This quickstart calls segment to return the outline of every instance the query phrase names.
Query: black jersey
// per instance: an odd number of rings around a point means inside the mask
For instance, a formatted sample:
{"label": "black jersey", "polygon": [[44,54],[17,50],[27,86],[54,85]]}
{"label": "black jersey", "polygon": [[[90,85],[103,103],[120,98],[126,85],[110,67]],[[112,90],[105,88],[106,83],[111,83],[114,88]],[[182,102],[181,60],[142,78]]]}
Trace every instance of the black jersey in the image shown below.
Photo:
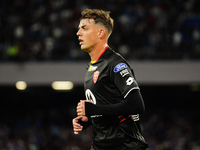
{"label": "black jersey", "polygon": [[[87,71],[85,78],[84,87],[85,91],[86,99],[90,100],[96,105],[103,105],[114,104],[118,103],[127,97],[128,94],[133,90],[139,90],[139,87],[135,79],[134,73],[132,69],[123,57],[109,48],[107,48],[100,57],[97,62],[88,64]],[[120,142],[124,140],[127,135],[141,142],[141,143],[145,143],[145,142],[140,132],[136,123],[134,122],[138,120],[138,114],[132,114],[131,113],[132,117],[128,116],[124,116],[122,117],[130,121],[121,122],[121,116],[104,116],[100,114],[95,115],[91,116],[91,120],[93,125],[94,132],[93,137],[93,144],[96,145],[105,147],[110,145],[111,146],[115,145]]]}

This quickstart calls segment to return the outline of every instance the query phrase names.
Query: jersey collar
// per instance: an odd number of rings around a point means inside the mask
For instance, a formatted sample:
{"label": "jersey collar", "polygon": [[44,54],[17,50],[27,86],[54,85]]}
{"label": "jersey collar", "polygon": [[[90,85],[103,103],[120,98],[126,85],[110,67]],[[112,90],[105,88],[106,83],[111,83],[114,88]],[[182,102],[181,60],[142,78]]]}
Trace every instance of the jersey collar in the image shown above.
{"label": "jersey collar", "polygon": [[96,61],[91,61],[91,65],[92,64],[96,63],[99,59],[103,57],[102,54],[103,56],[105,52],[109,47],[110,46],[106,46],[104,50],[99,56]]}

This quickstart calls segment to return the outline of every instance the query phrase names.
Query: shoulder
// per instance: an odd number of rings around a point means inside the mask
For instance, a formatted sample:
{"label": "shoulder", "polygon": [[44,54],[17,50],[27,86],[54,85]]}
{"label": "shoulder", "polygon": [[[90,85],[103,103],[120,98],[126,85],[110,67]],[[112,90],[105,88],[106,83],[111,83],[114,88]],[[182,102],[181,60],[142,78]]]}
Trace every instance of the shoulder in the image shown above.
{"label": "shoulder", "polygon": [[118,53],[112,50],[110,54],[110,58],[109,56],[108,59],[105,61],[107,61],[107,65],[112,68],[113,68],[113,70],[117,72],[118,71],[122,69],[127,67],[128,66],[129,66],[128,62]]}

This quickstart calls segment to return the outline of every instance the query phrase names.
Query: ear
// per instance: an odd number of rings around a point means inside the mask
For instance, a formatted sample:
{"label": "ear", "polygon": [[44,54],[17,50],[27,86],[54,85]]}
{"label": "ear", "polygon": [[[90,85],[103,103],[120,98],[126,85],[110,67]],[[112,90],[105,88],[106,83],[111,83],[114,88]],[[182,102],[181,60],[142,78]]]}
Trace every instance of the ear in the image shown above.
{"label": "ear", "polygon": [[105,37],[106,33],[104,29],[102,28],[101,28],[98,33],[98,37],[101,38]]}

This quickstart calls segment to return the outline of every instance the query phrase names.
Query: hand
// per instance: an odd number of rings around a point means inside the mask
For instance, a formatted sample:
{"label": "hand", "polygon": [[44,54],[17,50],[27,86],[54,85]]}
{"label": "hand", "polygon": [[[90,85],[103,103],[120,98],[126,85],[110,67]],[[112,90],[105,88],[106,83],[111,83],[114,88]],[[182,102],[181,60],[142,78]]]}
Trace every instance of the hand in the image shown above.
{"label": "hand", "polygon": [[88,120],[89,119],[85,116],[78,116],[72,120],[73,127],[74,133],[75,134],[79,134],[79,131],[80,133],[83,129],[83,126],[79,123],[79,119],[80,120],[84,122],[87,122]]}
{"label": "hand", "polygon": [[89,100],[82,100],[78,103],[77,108],[77,115],[80,116],[85,116],[86,115],[85,110],[85,102],[88,102],[93,103]]}

